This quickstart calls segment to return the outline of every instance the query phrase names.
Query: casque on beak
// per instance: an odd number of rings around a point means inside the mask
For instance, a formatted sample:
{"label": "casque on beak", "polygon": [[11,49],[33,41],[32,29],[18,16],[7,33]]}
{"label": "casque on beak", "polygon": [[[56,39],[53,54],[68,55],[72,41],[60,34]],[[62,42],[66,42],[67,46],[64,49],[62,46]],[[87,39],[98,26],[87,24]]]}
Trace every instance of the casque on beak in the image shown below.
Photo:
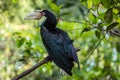
{"label": "casque on beak", "polygon": [[37,20],[41,18],[41,17],[45,15],[42,11],[43,10],[36,10],[32,12],[27,15],[24,19],[25,20]]}

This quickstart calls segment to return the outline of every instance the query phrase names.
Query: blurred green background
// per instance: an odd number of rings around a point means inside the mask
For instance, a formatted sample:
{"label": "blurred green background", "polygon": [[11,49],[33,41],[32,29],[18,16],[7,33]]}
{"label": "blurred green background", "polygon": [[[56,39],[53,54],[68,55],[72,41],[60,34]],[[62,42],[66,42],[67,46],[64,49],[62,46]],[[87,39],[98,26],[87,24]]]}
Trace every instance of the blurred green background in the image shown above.
{"label": "blurred green background", "polygon": [[72,77],[67,75],[61,75],[59,72],[59,68],[53,63],[48,63],[43,65],[26,76],[21,79],[22,80],[120,80],[120,24],[119,26],[120,20],[120,1],[118,0],[0,0],[0,80],[10,80],[17,75],[26,70],[30,68],[41,60],[48,55],[45,49],[41,40],[40,34],[38,25],[42,23],[44,19],[37,21],[25,21],[24,18],[28,13],[34,10],[41,9],[45,9],[49,10],[54,13],[59,21],[57,25],[60,28],[67,32],[71,38],[72,39],[74,40],[74,46],[81,49],[77,54],[79,58],[80,64],[81,69],[79,71],[77,68],[77,64],[75,64],[75,66],[72,71],[73,72],[73,76]]}

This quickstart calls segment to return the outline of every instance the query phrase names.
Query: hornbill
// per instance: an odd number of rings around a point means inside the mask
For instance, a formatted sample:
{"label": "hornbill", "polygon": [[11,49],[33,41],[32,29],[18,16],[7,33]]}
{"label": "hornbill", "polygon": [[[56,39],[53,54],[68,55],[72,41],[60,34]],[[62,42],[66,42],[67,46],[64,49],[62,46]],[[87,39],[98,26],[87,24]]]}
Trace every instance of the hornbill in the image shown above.
{"label": "hornbill", "polygon": [[72,41],[66,32],[58,28],[56,28],[57,22],[56,18],[54,14],[47,10],[36,10],[28,14],[25,18],[25,20],[38,20],[43,16],[47,17],[46,18],[44,22],[40,25],[41,29],[40,27],[40,32],[43,43],[49,55],[51,60],[60,68],[65,71],[65,72],[71,76],[72,76],[72,72],[71,71],[73,66],[74,66],[73,62],[76,62],[78,65],[78,69],[79,67],[79,62],[78,58],[76,54],[76,51],[72,43]]}

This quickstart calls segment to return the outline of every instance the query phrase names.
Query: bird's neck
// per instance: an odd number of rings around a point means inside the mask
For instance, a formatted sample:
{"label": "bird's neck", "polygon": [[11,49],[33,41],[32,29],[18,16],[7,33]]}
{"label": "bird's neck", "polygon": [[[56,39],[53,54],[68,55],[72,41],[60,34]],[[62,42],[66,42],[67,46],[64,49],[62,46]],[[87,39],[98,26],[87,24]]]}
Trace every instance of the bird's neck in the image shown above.
{"label": "bird's neck", "polygon": [[46,27],[50,32],[51,30],[51,32],[55,30],[57,23],[57,21],[55,17],[46,17],[46,19],[42,25],[42,26]]}

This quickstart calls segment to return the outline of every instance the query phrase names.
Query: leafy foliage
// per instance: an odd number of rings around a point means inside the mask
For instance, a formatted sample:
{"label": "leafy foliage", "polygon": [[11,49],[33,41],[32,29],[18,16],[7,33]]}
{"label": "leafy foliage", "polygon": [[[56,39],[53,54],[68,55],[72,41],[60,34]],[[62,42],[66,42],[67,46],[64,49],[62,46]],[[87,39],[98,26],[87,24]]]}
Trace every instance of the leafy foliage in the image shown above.
{"label": "leafy foliage", "polygon": [[55,4],[50,0],[48,0],[48,5],[50,6],[51,10],[53,10],[56,14],[60,13],[60,9],[62,6],[63,5],[58,6]]}
{"label": "leafy foliage", "polygon": [[115,22],[111,24],[107,27],[106,31],[108,31],[112,29],[118,25],[120,23],[117,22]]}
{"label": "leafy foliage", "polygon": [[[79,71],[76,67],[76,63],[72,71],[74,75],[71,77],[67,75],[61,75],[60,76],[58,67],[56,67],[54,63],[49,63],[42,66],[27,76],[21,79],[22,80],[29,80],[27,79],[36,80],[67,80],[65,79],[74,80],[80,80],[78,79],[85,80],[119,80],[120,78],[120,0],[1,0],[0,3],[0,31],[0,66],[0,70],[1,74],[0,76],[0,80],[9,80],[23,71],[29,68],[36,63],[41,60],[46,56],[47,56],[47,53],[43,45],[39,34],[39,30],[38,23],[35,21],[24,21],[23,19],[28,12],[33,10],[36,9],[47,9],[53,11],[56,15],[59,21],[57,25],[60,28],[66,31],[74,41],[74,46],[81,49],[81,51],[77,53],[80,61],[81,68]],[[42,23],[43,20],[40,20],[39,23]]]}
{"label": "leafy foliage", "polygon": [[110,9],[109,9],[105,12],[104,19],[106,23],[111,23],[113,19],[113,12],[111,7]]}

